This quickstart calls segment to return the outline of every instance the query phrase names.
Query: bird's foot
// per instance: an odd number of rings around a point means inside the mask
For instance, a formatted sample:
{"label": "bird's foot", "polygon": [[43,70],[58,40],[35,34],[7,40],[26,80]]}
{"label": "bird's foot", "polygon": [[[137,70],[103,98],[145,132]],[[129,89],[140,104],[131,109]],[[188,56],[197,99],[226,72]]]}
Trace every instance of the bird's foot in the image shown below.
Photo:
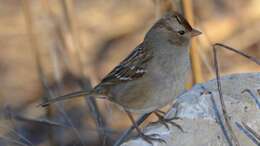
{"label": "bird's foot", "polygon": [[171,124],[171,125],[176,127],[183,132],[184,132],[183,128],[178,124],[175,122],[173,121],[176,120],[180,119],[179,117],[175,116],[171,118],[164,118],[165,113],[161,111],[156,111],[154,112],[157,117],[158,117],[158,121],[150,123],[153,125],[154,124],[160,123],[166,127],[168,129],[169,129],[169,125],[167,124]]}
{"label": "bird's foot", "polygon": [[166,141],[161,138],[157,138],[161,136],[158,134],[154,134],[146,135],[142,132],[138,134],[140,135],[139,136],[144,140],[150,144],[154,145],[153,144],[153,140],[154,141],[161,143],[166,143]]}

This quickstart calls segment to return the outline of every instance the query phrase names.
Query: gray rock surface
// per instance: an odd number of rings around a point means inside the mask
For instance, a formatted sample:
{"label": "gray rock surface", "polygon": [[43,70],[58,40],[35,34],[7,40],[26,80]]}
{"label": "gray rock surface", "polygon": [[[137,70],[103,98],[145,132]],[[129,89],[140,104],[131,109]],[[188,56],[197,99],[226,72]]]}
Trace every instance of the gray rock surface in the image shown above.
{"label": "gray rock surface", "polygon": [[[216,80],[212,80],[205,83],[197,85],[178,98],[175,105],[169,111],[166,116],[167,119],[176,115],[182,119],[174,121],[184,129],[184,133],[176,127],[169,125],[169,129],[159,123],[155,125],[148,125],[144,130],[145,134],[159,134],[159,136],[167,142],[165,143],[154,142],[153,146],[224,146],[228,145],[227,139],[224,135],[224,131],[220,124],[223,123],[223,116],[220,104],[217,88]],[[232,126],[241,146],[251,146],[260,145],[260,139],[257,139],[242,123],[244,123],[260,135],[260,105],[256,102],[260,101],[260,96],[256,89],[260,89],[260,73],[247,73],[245,74],[239,74],[229,75],[221,78],[223,94],[228,113],[230,117]],[[142,138],[135,138],[137,139],[132,139],[122,144],[122,146],[146,146],[151,145],[143,140]],[[251,96],[248,92],[240,93],[246,89],[251,90],[255,97]],[[205,93],[205,89],[212,92],[212,94]]]}

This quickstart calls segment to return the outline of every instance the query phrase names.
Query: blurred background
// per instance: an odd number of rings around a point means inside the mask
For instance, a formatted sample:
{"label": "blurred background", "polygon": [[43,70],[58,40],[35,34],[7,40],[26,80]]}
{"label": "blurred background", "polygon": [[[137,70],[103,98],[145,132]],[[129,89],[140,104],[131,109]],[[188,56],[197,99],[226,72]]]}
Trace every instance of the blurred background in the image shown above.
{"label": "blurred background", "polygon": [[[202,31],[203,35],[194,40],[191,53],[193,67],[186,87],[190,87],[194,84],[214,78],[214,69],[211,44],[218,42],[231,46],[260,59],[260,0],[254,0],[201,0],[98,0],[0,0],[0,135],[0,146],[11,145],[64,146],[89,146],[112,145],[127,127],[131,125],[127,116],[114,105],[107,101],[80,98],[53,105],[46,108],[36,107],[46,97],[53,97],[80,90],[88,90],[95,85],[136,46],[142,41],[145,33],[157,19],[167,11],[172,10],[177,10],[183,13],[194,27]],[[249,72],[260,72],[260,67],[234,53],[222,49],[218,52],[221,74]],[[155,117],[151,116],[146,122],[155,121]]]}

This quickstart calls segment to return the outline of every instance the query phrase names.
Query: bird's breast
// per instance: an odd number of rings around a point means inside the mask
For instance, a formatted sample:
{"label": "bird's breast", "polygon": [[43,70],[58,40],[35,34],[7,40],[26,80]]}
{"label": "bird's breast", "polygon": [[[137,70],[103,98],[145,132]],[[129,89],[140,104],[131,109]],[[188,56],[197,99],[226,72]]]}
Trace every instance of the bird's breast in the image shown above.
{"label": "bird's breast", "polygon": [[152,95],[152,100],[154,100],[154,105],[162,106],[172,101],[180,94],[184,91],[185,84],[187,75],[189,71],[190,67],[189,53],[188,50],[176,50],[174,51],[159,55],[157,60],[155,58],[150,67],[153,68],[150,72],[150,79],[151,83],[153,86]]}
{"label": "bird's breast", "polygon": [[160,53],[160,51],[154,55],[154,57],[149,67],[149,71],[152,75],[156,80],[167,80],[176,81],[182,78],[183,76],[185,79],[185,75],[187,71],[188,71],[190,67],[190,63],[189,54],[188,48],[174,48],[174,47],[170,49],[167,49],[167,51],[162,50]]}

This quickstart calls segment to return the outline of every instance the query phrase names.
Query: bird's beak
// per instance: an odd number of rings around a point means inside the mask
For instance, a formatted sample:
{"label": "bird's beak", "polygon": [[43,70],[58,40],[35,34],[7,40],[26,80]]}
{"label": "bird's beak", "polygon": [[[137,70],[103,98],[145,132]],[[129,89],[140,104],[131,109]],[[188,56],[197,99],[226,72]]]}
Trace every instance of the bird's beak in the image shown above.
{"label": "bird's beak", "polygon": [[191,36],[194,37],[199,35],[202,34],[201,32],[195,29],[192,29],[191,32]]}

